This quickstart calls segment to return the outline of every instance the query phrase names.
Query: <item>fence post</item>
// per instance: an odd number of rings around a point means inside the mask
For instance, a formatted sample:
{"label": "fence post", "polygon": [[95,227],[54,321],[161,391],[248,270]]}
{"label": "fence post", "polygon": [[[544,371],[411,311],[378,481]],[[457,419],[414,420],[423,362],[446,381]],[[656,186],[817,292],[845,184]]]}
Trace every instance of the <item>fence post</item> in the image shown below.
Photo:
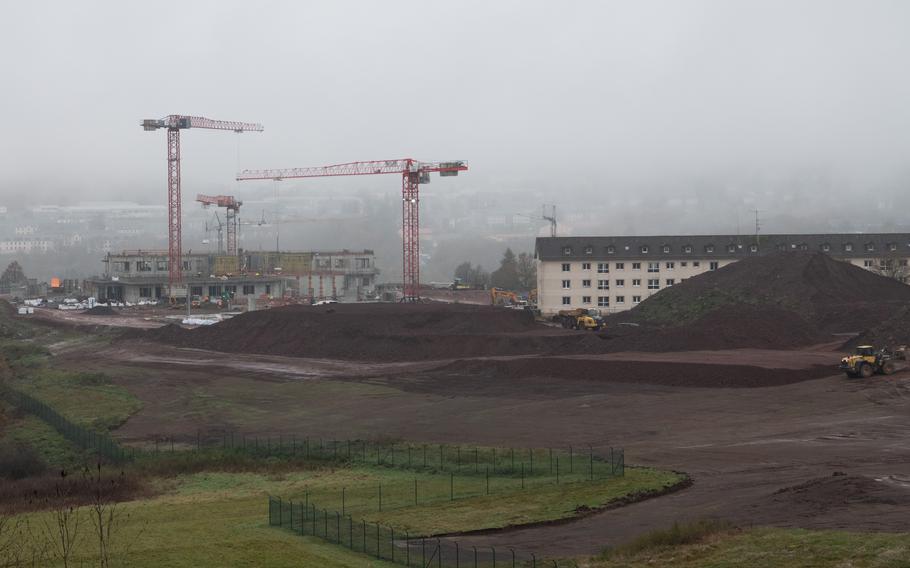
{"label": "fence post", "polygon": [[525,479],[524,464],[522,461],[521,466],[521,490],[525,489]]}
{"label": "fence post", "polygon": [[441,444],[439,445],[440,455],[440,468],[442,471],[444,464],[444,453],[443,445]]}
{"label": "fence post", "polygon": [[492,450],[491,463],[495,474],[497,461],[496,458],[496,448],[492,448]]}
{"label": "fence post", "polygon": [[351,515],[348,516],[349,520],[349,548],[353,550],[353,519]]}
{"label": "fence post", "polygon": [[459,545],[458,541],[453,541],[455,545],[455,550],[456,568],[460,568],[460,552]]}
{"label": "fence post", "polygon": [[423,467],[426,468],[427,466],[427,445],[423,443]]}
{"label": "fence post", "polygon": [[450,501],[454,501],[454,473],[450,471]]}
{"label": "fence post", "polygon": [[394,556],[394,528],[390,526],[390,532],[391,556],[391,560],[394,564],[395,559]]}
{"label": "fence post", "polygon": [[363,520],[362,521],[362,532],[363,548],[362,552],[367,555],[366,541],[367,543],[367,534],[366,523],[365,519]]}
{"label": "fence post", "polygon": [[569,445],[569,455],[570,461],[569,463],[570,467],[569,471],[570,475],[574,471],[573,466],[574,462],[573,457],[573,450],[572,445]]}
{"label": "fence post", "polygon": [[282,510],[282,501],[279,497],[278,502],[278,512],[279,526],[282,526],[283,513]]}
{"label": "fence post", "polygon": [[560,469],[559,466],[559,458],[560,457],[556,456],[556,483],[559,484]]}
{"label": "fence post", "polygon": [[533,475],[533,449],[529,447],[529,451],[530,470],[530,474]]}
{"label": "fence post", "polygon": [[487,466],[486,471],[486,495],[489,495],[489,466]]}
{"label": "fence post", "polygon": [[336,543],[341,543],[340,521],[340,515],[338,511],[336,511]]}
{"label": "fence post", "polygon": [[380,534],[379,525],[377,521],[376,525],[377,543],[377,558],[381,558],[380,541]]}
{"label": "fence post", "polygon": [[422,554],[421,561],[421,566],[422,568],[426,568],[426,547],[425,538],[421,537]]}
{"label": "fence post", "polygon": [[477,568],[478,564],[478,561],[477,550],[476,546],[472,546],[473,550],[473,564],[474,568]]}
{"label": "fence post", "polygon": [[345,492],[346,488],[342,486],[342,494],[341,498],[342,506],[341,514],[344,515],[345,513]]}
{"label": "fence post", "polygon": [[418,504],[418,481],[416,477],[415,476],[414,483],[414,503],[416,507]]}
{"label": "fence post", "polygon": [[406,555],[406,566],[410,567],[410,548],[409,533],[406,529],[405,532]]}
{"label": "fence post", "polygon": [[292,532],[294,530],[293,521],[293,514],[294,510],[293,505],[293,501],[289,499],[290,516],[289,514],[290,527],[289,527]]}
{"label": "fence post", "polygon": [[493,558],[492,564],[492,568],[495,568],[496,566],[496,554],[495,547],[491,546],[492,554],[492,560]]}
{"label": "fence post", "polygon": [[323,509],[324,517],[324,538],[329,541],[328,532],[328,520],[327,509]]}
{"label": "fence post", "polygon": [[514,548],[510,547],[508,547],[511,552],[511,568],[515,568],[516,557]]}
{"label": "fence post", "polygon": [[383,511],[382,510],[382,490],[381,483],[379,483],[378,488],[378,496],[379,512]]}
{"label": "fence post", "polygon": [[553,453],[552,448],[549,448],[549,470],[552,475],[553,472]]}
{"label": "fence post", "polygon": [[593,462],[593,447],[589,445],[589,457],[590,481],[594,481]]}

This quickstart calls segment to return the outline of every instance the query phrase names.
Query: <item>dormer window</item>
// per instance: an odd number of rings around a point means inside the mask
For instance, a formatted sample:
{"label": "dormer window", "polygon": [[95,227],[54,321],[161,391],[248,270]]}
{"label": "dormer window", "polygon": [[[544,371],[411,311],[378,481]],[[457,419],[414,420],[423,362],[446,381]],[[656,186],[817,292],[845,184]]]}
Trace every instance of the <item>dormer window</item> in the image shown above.
{"label": "dormer window", "polygon": [[584,254],[589,255],[593,254],[593,246],[586,246],[584,250]]}
{"label": "dormer window", "polygon": [[563,254],[566,255],[571,255],[572,253],[572,247],[566,246],[568,247],[563,247]]}
{"label": "dormer window", "polygon": [[649,251],[649,247],[647,246],[641,246],[640,250],[642,254],[647,254]]}
{"label": "dormer window", "polygon": [[865,250],[868,252],[872,252],[875,250],[875,246],[874,244],[870,242],[865,244]]}
{"label": "dormer window", "polygon": [[614,254],[615,252],[615,246],[611,245],[609,245],[608,247],[607,245],[606,252],[609,254]]}
{"label": "dormer window", "polygon": [[820,248],[824,252],[829,252],[830,250],[830,244],[828,243],[823,243]]}
{"label": "dormer window", "polygon": [[888,250],[892,252],[896,251],[898,247],[897,244],[892,242],[893,243],[888,243]]}
{"label": "dormer window", "polygon": [[853,247],[852,243],[847,243],[843,245],[843,247],[845,252],[851,252],[853,251]]}
{"label": "dormer window", "polygon": [[708,253],[714,253],[715,248],[713,244],[709,244],[705,246],[705,252]]}
{"label": "dormer window", "polygon": [[750,246],[750,252],[754,253],[758,252],[759,248],[757,244],[753,244],[751,245]]}
{"label": "dormer window", "polygon": [[671,249],[670,246],[665,244],[665,245],[662,246],[662,250],[664,254],[669,254]]}
{"label": "dormer window", "polygon": [[726,248],[728,253],[734,253],[736,249],[736,246],[733,244],[728,244]]}
{"label": "dormer window", "polygon": [[807,251],[808,249],[808,245],[805,243],[801,243],[796,246],[802,251]]}
{"label": "dormer window", "polygon": [[683,249],[684,253],[689,254],[691,254],[693,249],[691,245],[684,245]]}
{"label": "dormer window", "polygon": [[786,251],[787,249],[787,245],[783,243],[781,243],[776,246],[776,247],[778,251]]}

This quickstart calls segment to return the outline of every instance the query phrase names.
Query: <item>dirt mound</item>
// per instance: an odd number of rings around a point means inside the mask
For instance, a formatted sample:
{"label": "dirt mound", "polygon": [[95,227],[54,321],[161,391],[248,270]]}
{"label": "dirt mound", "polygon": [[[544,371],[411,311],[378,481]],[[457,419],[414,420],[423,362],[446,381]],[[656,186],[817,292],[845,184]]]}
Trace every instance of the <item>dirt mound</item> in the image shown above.
{"label": "dirt mound", "polygon": [[739,365],[627,361],[593,360],[552,357],[539,357],[502,360],[481,360],[457,361],[441,369],[433,370],[432,376],[446,378],[463,390],[473,390],[465,380],[478,382],[477,388],[483,388],[483,383],[495,383],[501,385],[509,382],[527,384],[527,380],[536,377],[551,379],[558,378],[608,383],[615,382],[681,387],[726,388],[752,388],[784,385],[832,375],[832,369],[827,366],[817,366],[810,369],[776,369]]}
{"label": "dirt mound", "polygon": [[599,335],[607,344],[604,349],[609,352],[624,351],[677,351],[711,349],[733,349],[746,347],[768,349],[786,349],[824,342],[826,337],[799,315],[792,311],[776,307],[763,307],[742,304],[729,306],[708,313],[692,322],[678,326],[662,327],[645,324],[636,327],[618,324],[610,327]]}
{"label": "dirt mound", "polygon": [[910,302],[910,287],[898,282],[844,262],[837,261],[822,253],[783,252],[765,256],[749,258],[689,279],[676,286],[665,289],[630,311],[628,316],[631,320],[668,325],[675,325],[695,321],[718,309],[743,305],[792,311],[809,324],[826,333],[860,331],[879,319],[882,313],[892,313],[896,307]]}
{"label": "dirt mound", "polygon": [[905,306],[894,311],[862,333],[856,337],[844,343],[843,348],[851,349],[859,345],[870,345],[894,348],[901,345],[910,345],[910,306]]}
{"label": "dirt mound", "polygon": [[[143,337],[179,346],[217,350],[303,357],[388,361],[455,358],[472,355],[483,355],[531,353],[551,348],[547,335],[535,335],[541,330],[530,312],[482,306],[436,304],[405,305],[393,304],[335,304],[328,306],[294,306],[247,313],[217,324],[193,330],[172,326],[146,332]],[[559,330],[555,345],[563,341],[578,344],[580,337]]]}
{"label": "dirt mound", "polygon": [[85,315],[98,316],[114,316],[118,315],[118,312],[112,308],[108,306],[102,305],[97,305],[83,312]]}
{"label": "dirt mound", "polygon": [[910,480],[903,480],[892,477],[875,478],[857,475],[846,475],[839,472],[829,477],[817,478],[801,484],[778,490],[763,502],[753,508],[763,518],[773,518],[775,514],[790,522],[798,523],[800,518],[810,518],[842,512],[849,513],[858,509],[871,507],[885,511],[894,508],[905,508],[910,505]]}

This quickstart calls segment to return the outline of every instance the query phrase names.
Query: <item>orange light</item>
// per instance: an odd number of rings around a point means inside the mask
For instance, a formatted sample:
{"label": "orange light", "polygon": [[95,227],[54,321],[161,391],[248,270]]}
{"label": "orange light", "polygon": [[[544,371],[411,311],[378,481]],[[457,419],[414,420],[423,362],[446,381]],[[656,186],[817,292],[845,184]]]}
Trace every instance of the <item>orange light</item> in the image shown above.
{"label": "orange light", "polygon": [[57,277],[52,277],[50,282],[51,288],[60,288],[61,286],[61,282],[59,278]]}

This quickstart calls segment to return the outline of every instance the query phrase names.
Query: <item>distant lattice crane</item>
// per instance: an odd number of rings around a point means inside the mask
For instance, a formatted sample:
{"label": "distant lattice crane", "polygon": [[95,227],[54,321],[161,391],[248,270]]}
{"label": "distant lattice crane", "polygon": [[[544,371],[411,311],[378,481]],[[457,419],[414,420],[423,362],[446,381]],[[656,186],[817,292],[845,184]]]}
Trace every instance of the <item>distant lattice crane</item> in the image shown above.
{"label": "distant lattice crane", "polygon": [[285,169],[257,170],[244,170],[237,175],[237,181],[258,180],[277,180],[299,178],[388,174],[402,174],[402,230],[403,252],[403,301],[409,302],[419,300],[419,185],[429,183],[431,172],[438,172],[442,177],[455,176],[460,172],[468,169],[467,161],[433,162],[420,162],[410,158],[404,159],[356,162],[325,166]]}
{"label": "distant lattice crane", "polygon": [[226,254],[236,256],[238,252],[237,241],[237,231],[238,215],[242,202],[231,196],[220,195],[216,196],[210,196],[198,194],[195,201],[202,203],[204,207],[215,206],[220,207],[225,209],[225,220],[227,239]]}
{"label": "distant lattice crane", "polygon": [[248,131],[263,131],[262,124],[214,120],[202,117],[179,115],[170,115],[161,119],[145,119],[141,124],[146,131],[152,131],[164,128],[168,131],[168,243],[168,262],[170,294],[173,298],[175,292],[174,287],[182,280],[181,201],[180,168],[180,130],[192,128],[234,131],[238,133]]}

